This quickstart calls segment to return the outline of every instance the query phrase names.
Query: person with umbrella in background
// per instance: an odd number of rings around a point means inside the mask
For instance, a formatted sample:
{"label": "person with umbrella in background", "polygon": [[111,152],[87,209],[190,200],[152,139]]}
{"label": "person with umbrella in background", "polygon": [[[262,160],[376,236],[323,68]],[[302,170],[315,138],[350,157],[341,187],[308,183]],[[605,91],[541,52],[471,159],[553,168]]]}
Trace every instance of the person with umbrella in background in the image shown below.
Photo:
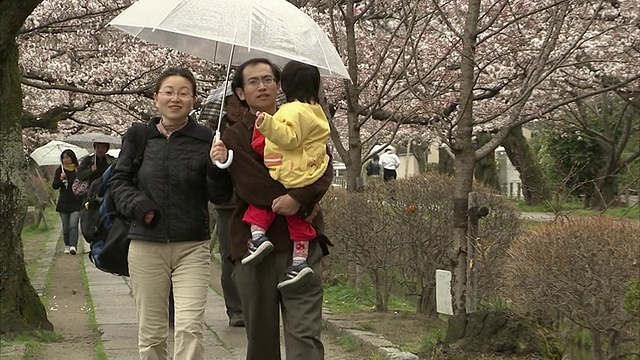
{"label": "person with umbrella in background", "polygon": [[[218,241],[218,248],[221,259],[221,274],[220,279],[227,313],[230,327],[243,327],[245,323],[242,311],[242,306],[238,291],[232,276],[235,264],[231,261],[231,240],[230,221],[235,205],[235,197],[230,202],[218,205],[214,203],[212,206],[216,215],[216,225],[215,230]],[[214,129],[218,129],[219,113],[222,106],[227,113],[220,120],[220,131],[223,135],[226,128],[242,121],[243,117],[249,115],[248,110],[241,102],[237,95],[233,93],[229,87],[215,89],[205,102],[199,118],[207,122],[208,126]]]}
{"label": "person with umbrella in background", "polygon": [[93,142],[94,154],[85,157],[82,161],[78,169],[78,180],[85,181],[90,185],[96,179],[100,177],[114,160],[115,158],[107,153],[110,147],[110,143]]}
{"label": "person with umbrella in background", "polygon": [[65,246],[64,253],[67,254],[75,255],[77,251],[78,235],[79,237],[78,227],[80,212],[83,202],[83,197],[75,195],[72,189],[72,185],[77,176],[78,161],[75,153],[71,149],[66,149],[60,154],[61,165],[56,169],[52,184],[53,189],[59,190],[59,197],[57,202],[56,209],[60,216],[63,228],[63,238]]}
{"label": "person with umbrella in background", "polygon": [[[248,341],[246,360],[280,360],[280,308],[282,312],[286,356],[288,360],[300,359],[319,360],[324,358],[324,348],[321,340],[323,293],[321,260],[330,243],[323,233],[322,213],[316,205],[331,185],[333,171],[330,161],[324,175],[314,183],[302,188],[288,189],[271,177],[262,157],[251,146],[256,111],[275,114],[277,93],[280,85],[280,69],[267,59],[260,58],[245,61],[234,74],[232,89],[249,107],[252,114],[244,117],[242,122],[227,129],[222,140],[214,142],[210,155],[213,161],[227,162],[228,151],[234,150],[235,157],[228,169],[232,179],[217,177],[222,187],[224,181],[233,181],[237,204],[231,220],[232,238],[231,258],[235,261],[240,261],[248,251],[247,239],[251,238],[251,227],[241,220],[249,204],[264,208],[271,208],[277,215],[267,234],[274,247],[273,251],[254,266],[235,266],[234,277],[241,297]],[[313,277],[307,285],[295,294],[281,293],[277,287],[282,275],[291,264],[292,246],[285,216],[297,215],[312,222],[318,235],[309,242],[308,264],[314,272]]]}

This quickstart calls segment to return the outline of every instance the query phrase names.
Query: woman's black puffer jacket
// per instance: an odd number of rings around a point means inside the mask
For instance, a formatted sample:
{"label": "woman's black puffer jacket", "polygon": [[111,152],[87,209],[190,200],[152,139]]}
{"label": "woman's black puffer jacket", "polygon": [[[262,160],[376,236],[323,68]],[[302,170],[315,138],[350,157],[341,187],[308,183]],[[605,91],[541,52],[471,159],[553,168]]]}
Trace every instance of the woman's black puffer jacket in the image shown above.
{"label": "woman's black puffer jacket", "polygon": [[[227,172],[214,170],[209,155],[213,134],[212,130],[199,124],[191,118],[182,129],[175,132],[168,139],[155,127],[161,119],[155,118],[149,122],[147,129],[147,143],[139,170],[135,174],[136,138],[132,127],[127,132],[112,176],[109,182],[110,191],[118,211],[132,220],[129,235],[131,239],[161,242],[194,241],[210,239],[207,201],[218,203],[228,202],[232,193],[232,188],[222,188],[216,185],[215,176],[228,176]],[[148,211],[155,211],[155,217],[150,224],[145,225],[143,219]]]}

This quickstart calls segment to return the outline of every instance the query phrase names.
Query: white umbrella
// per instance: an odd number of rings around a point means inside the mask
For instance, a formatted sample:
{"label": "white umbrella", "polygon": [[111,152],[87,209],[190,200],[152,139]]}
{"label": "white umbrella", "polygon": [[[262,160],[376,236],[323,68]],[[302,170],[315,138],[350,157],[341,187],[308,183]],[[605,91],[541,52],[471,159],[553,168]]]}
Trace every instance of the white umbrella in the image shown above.
{"label": "white umbrella", "polygon": [[[254,58],[266,58],[281,66],[292,60],[316,66],[322,75],[339,78],[350,79],[348,72],[339,54],[325,33],[310,17],[290,3],[284,0],[139,0],[111,21],[109,25],[139,38],[178,50],[217,63],[228,64],[226,80],[223,90],[227,87],[231,65],[237,65]],[[217,167],[224,168],[229,166],[233,158],[233,152],[229,150],[227,163],[216,162]],[[219,140],[222,112],[219,112],[218,126],[214,138]]]}
{"label": "white umbrella", "polygon": [[39,166],[54,165],[60,165],[61,161],[60,156],[63,151],[69,149],[73,151],[78,159],[89,154],[87,150],[81,147],[61,141],[54,140],[38,148],[33,151],[30,156]]}
{"label": "white umbrella", "polygon": [[117,158],[119,156],[121,149],[111,149],[107,151],[107,154],[113,156],[115,158]]}
{"label": "white umbrella", "polygon": [[81,134],[77,134],[71,135],[64,139],[65,142],[73,144],[84,147],[89,149],[93,148],[93,143],[106,143],[112,145],[112,147],[119,147],[121,143],[121,139],[118,137],[108,135],[100,133],[83,133]]}
{"label": "white umbrella", "polygon": [[263,57],[283,67],[291,59],[318,67],[322,75],[349,79],[348,73],[339,54],[323,30],[307,15],[286,0],[139,0],[111,21],[109,25],[139,38],[178,50],[216,63],[227,64],[231,58],[231,64],[238,65],[249,59]]}

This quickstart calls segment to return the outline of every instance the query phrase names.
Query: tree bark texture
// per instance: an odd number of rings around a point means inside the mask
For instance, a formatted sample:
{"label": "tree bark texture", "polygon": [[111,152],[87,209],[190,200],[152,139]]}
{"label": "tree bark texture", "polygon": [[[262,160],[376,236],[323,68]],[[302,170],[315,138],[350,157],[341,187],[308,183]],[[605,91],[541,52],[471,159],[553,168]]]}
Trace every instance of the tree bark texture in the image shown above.
{"label": "tree bark texture", "polygon": [[22,141],[22,132],[20,120],[22,113],[22,95],[18,62],[18,48],[14,38],[26,18],[40,2],[31,0],[3,0],[0,4],[3,8],[0,17],[0,198],[0,334],[12,334],[38,329],[52,330],[53,326],[47,319],[45,308],[31,284],[26,272],[21,237],[21,231],[26,211],[26,204],[24,194],[26,175],[26,162],[24,157]]}
{"label": "tree bark texture", "polygon": [[540,205],[546,203],[549,198],[549,192],[544,179],[542,171],[523,134],[521,125],[511,130],[510,132],[502,143],[508,157],[511,162],[520,174],[520,178],[522,183],[522,189],[525,201],[527,205]]}
{"label": "tree bark texture", "polygon": [[[496,190],[497,191],[501,192],[498,174],[498,170],[495,158],[495,153],[491,151],[490,155],[486,156],[477,162],[475,168],[475,179]],[[490,141],[492,137],[491,134],[485,133],[479,133],[477,136],[477,140],[478,148]]]}
{"label": "tree bark texture", "polygon": [[476,43],[480,5],[480,0],[469,0],[462,40],[462,55],[460,81],[460,112],[458,125],[454,135],[454,143],[451,150],[455,153],[454,166],[453,213],[453,226],[452,239],[454,244],[452,260],[453,269],[452,274],[453,309],[454,315],[466,314],[467,268],[468,195],[472,189],[475,164],[475,152],[472,141],[473,127],[473,89],[475,82],[475,65]]}

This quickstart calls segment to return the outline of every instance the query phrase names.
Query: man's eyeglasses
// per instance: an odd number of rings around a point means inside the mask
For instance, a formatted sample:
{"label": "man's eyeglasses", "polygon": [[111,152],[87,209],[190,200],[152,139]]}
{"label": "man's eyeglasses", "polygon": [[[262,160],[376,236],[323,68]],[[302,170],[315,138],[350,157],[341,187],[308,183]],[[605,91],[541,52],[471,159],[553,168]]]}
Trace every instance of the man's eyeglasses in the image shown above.
{"label": "man's eyeglasses", "polygon": [[180,92],[165,90],[163,91],[159,91],[158,94],[168,98],[172,98],[176,96],[180,99],[183,100],[187,100],[191,98],[192,98],[192,94],[188,92],[182,91]]}
{"label": "man's eyeglasses", "polygon": [[266,75],[268,76],[264,76],[261,78],[251,78],[247,80],[244,84],[246,86],[252,87],[256,87],[260,85],[260,83],[264,84],[266,86],[273,85],[276,81],[275,77],[270,76]]}

